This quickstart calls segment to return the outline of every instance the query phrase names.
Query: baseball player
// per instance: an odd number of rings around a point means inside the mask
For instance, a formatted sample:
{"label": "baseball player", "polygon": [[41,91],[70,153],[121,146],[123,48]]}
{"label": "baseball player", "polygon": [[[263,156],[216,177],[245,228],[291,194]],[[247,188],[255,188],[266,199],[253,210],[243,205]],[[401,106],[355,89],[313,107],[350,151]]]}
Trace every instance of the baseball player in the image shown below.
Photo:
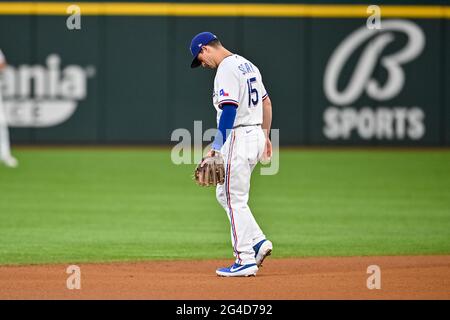
{"label": "baseball player", "polygon": [[[0,80],[0,162],[2,162],[9,167],[14,168],[18,166],[18,162],[11,154],[9,136],[7,120],[6,115],[3,104],[2,95],[2,90],[1,77]],[[6,66],[6,60],[1,50],[0,51],[0,74]]]}
{"label": "baseball player", "polygon": [[265,236],[255,219],[248,205],[251,173],[259,160],[270,159],[272,152],[272,146],[269,136],[272,114],[271,102],[263,84],[261,75],[257,67],[244,57],[232,53],[224,47],[215,35],[209,32],[203,32],[198,34],[192,39],[190,48],[193,58],[191,69],[200,66],[217,70],[214,82],[213,104],[217,112],[218,133],[207,156],[213,156],[217,153],[221,154],[225,162],[225,180],[223,184],[216,187],[216,196],[218,201],[226,211],[231,225],[231,237],[234,254],[236,259],[234,265],[216,270],[217,275],[230,277],[237,276],[255,276],[265,257],[271,254],[273,248],[272,244]]}

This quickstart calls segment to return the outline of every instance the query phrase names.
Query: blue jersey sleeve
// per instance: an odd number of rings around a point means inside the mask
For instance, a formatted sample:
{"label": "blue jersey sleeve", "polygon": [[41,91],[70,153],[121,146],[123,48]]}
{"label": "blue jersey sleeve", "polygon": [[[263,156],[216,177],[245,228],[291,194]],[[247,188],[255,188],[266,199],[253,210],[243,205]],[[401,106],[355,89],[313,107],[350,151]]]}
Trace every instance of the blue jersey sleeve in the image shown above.
{"label": "blue jersey sleeve", "polygon": [[226,103],[222,105],[222,113],[219,122],[218,131],[214,141],[212,145],[212,149],[219,151],[225,142],[233,126],[236,116],[237,110],[237,106],[234,104],[230,104]]}

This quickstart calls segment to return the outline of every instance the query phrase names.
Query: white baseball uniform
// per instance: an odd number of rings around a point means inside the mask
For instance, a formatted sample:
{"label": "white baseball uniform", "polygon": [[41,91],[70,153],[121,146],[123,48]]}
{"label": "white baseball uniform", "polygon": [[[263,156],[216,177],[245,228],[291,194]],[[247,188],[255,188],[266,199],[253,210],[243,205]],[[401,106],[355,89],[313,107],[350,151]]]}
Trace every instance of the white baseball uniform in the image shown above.
{"label": "white baseball uniform", "polygon": [[255,263],[253,246],[266,237],[258,225],[248,205],[251,175],[252,171],[263,154],[266,139],[261,126],[263,119],[263,100],[268,96],[263,84],[261,75],[257,67],[241,56],[234,54],[225,58],[218,67],[214,83],[213,104],[217,111],[217,121],[219,121],[222,112],[220,108],[221,104],[229,103],[237,105],[237,111],[234,126],[226,141],[220,150],[225,161],[225,184],[217,186],[216,197],[227,213],[231,226],[231,238],[237,264],[250,264]]}
{"label": "white baseball uniform", "polygon": [[[11,158],[11,154],[9,137],[7,121],[2,98],[2,88],[1,77],[0,80],[0,161]],[[1,50],[0,51],[0,65],[7,62]]]}

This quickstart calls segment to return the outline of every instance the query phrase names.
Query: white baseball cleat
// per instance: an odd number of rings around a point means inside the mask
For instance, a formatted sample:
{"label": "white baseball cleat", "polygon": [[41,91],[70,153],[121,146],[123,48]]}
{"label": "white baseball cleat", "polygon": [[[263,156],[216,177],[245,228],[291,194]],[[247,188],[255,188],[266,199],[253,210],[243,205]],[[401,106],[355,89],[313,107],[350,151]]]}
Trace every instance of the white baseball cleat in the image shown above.
{"label": "white baseball cleat", "polygon": [[16,168],[18,166],[18,162],[17,159],[11,156],[7,157],[5,157],[2,161],[6,166],[12,168]]}
{"label": "white baseball cleat", "polygon": [[218,276],[229,277],[241,277],[256,276],[258,269],[257,265],[255,264],[239,265],[241,264],[234,263],[232,266],[218,269],[217,268],[216,273]]}
{"label": "white baseball cleat", "polygon": [[273,248],[273,244],[268,240],[264,239],[254,246],[253,248],[255,252],[255,257],[257,266],[260,267],[266,257],[271,255]]}

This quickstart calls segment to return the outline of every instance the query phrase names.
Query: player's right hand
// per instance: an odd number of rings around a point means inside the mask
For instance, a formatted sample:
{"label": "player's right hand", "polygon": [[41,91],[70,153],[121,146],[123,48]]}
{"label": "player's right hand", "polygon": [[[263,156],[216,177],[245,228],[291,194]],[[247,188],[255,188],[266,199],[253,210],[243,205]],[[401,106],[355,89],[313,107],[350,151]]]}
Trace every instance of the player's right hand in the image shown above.
{"label": "player's right hand", "polygon": [[272,145],[269,137],[268,139],[267,137],[266,142],[264,153],[264,155],[265,157],[270,159],[272,155]]}
{"label": "player's right hand", "polygon": [[264,151],[260,161],[262,164],[266,164],[270,163],[272,155],[272,145],[269,137],[266,140]]}

